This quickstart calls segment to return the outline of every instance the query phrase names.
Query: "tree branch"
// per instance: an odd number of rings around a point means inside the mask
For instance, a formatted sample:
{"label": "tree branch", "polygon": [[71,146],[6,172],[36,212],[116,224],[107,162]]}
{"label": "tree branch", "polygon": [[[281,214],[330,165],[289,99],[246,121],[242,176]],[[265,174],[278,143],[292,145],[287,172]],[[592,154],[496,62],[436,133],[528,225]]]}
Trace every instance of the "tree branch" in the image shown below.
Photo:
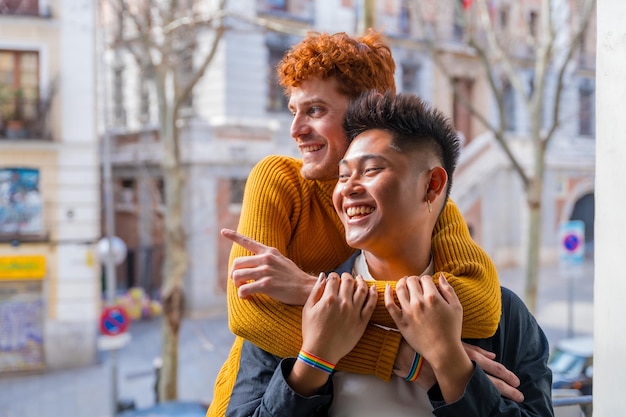
{"label": "tree branch", "polygon": [[[193,76],[186,84],[183,88],[182,91],[175,101],[176,112],[184,99],[185,100],[191,93],[194,87],[206,71],[206,70],[213,59],[225,30],[223,23],[223,15],[220,19],[220,24],[216,30],[215,37],[211,46],[211,50],[207,53],[199,69],[195,72]],[[220,0],[220,8],[222,11],[225,6],[226,0]]]}
{"label": "tree branch", "polygon": [[554,103],[554,111],[551,126],[543,141],[544,142],[543,146],[546,147],[560,125],[560,120],[559,116],[560,112],[562,94],[564,87],[564,81],[567,68],[573,57],[577,46],[580,45],[583,36],[587,28],[594,9],[595,0],[585,0],[583,9],[582,18],[580,24],[567,48],[567,54],[558,72],[556,91]]}

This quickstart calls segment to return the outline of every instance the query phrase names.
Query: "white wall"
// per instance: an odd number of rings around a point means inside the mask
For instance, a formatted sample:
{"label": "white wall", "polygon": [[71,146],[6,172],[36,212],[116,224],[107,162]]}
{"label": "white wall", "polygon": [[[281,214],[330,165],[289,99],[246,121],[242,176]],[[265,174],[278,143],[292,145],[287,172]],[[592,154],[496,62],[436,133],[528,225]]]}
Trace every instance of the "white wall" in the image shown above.
{"label": "white wall", "polygon": [[54,199],[57,203],[55,222],[58,228],[55,291],[50,293],[48,302],[54,306],[53,317],[46,320],[45,351],[47,365],[51,368],[82,365],[95,362],[96,351],[96,328],[94,324],[98,317],[100,302],[99,268],[94,262],[92,248],[82,242],[96,241],[100,234],[99,166],[97,155],[95,77],[95,48],[94,3],[87,0],[61,1],[58,12],[60,27],[59,47],[60,55],[60,72],[61,135],[58,139],[58,189]]}
{"label": "white wall", "polygon": [[596,155],[595,234],[596,242],[595,259],[594,368],[594,416],[622,416],[626,407],[623,396],[623,390],[626,385],[626,334],[623,330],[626,316],[626,281],[621,261],[626,253],[626,216],[623,211],[626,206],[626,151],[626,119],[622,113],[626,96],[626,83],[623,78],[626,73],[626,8],[623,0],[602,0],[597,2],[598,27],[597,40],[597,112]]}

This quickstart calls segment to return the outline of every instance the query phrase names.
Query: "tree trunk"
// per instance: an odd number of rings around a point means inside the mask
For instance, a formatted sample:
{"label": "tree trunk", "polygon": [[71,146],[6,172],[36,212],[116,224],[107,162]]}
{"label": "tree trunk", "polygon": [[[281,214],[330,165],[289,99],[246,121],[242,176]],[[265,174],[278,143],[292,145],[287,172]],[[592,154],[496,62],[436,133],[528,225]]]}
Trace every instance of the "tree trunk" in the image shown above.
{"label": "tree trunk", "polygon": [[165,204],[166,208],[164,241],[165,245],[165,256],[163,270],[162,298],[164,315],[163,325],[162,358],[162,365],[159,383],[159,397],[161,401],[177,400],[178,346],[178,335],[184,312],[184,297],[183,282],[187,267],[186,238],[183,221],[183,194],[185,179],[180,157],[180,148],[177,128],[175,123],[177,119],[177,108],[173,99],[174,95],[173,74],[168,69],[159,69],[156,76],[157,96],[159,101],[160,131],[160,138],[163,145],[163,158],[162,165],[165,189]]}
{"label": "tree trunk", "polygon": [[361,2],[362,8],[357,27],[357,32],[361,35],[365,34],[368,29],[375,27],[375,0],[360,0]]}
{"label": "tree trunk", "polygon": [[158,393],[159,401],[169,401],[177,399],[178,369],[178,346],[179,336],[178,331],[174,331],[167,316],[162,324],[162,363],[159,376]]}
{"label": "tree trunk", "polygon": [[526,281],[524,298],[528,308],[534,315],[536,313],[538,286],[538,279],[540,262],[542,203],[545,166],[545,142],[541,137],[539,132],[540,120],[541,120],[538,109],[534,114],[534,122],[532,127],[534,146],[533,176],[531,177],[526,190],[529,215],[526,268]]}
{"label": "tree trunk", "polygon": [[529,190],[528,199],[529,219],[526,264],[526,281],[524,299],[529,310],[534,314],[536,310],[538,287],[538,276],[540,259],[539,258],[541,242],[541,198],[537,199],[533,198],[535,192],[541,193],[542,186],[541,181],[537,181],[532,180],[539,185],[531,187],[539,189],[533,191]]}

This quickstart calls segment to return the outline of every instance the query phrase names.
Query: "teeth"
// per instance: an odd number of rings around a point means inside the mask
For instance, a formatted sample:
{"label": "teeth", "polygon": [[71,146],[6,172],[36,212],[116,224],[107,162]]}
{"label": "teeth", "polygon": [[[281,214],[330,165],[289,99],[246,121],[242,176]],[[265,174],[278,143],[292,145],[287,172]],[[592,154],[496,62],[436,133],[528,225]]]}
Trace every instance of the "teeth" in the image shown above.
{"label": "teeth", "polygon": [[356,207],[348,207],[346,210],[346,214],[350,217],[352,217],[360,215],[364,215],[372,213],[374,210],[374,208],[370,206],[360,206]]}
{"label": "teeth", "polygon": [[309,145],[307,146],[302,146],[301,149],[304,152],[312,152],[317,151],[323,148],[323,146],[321,145]]}

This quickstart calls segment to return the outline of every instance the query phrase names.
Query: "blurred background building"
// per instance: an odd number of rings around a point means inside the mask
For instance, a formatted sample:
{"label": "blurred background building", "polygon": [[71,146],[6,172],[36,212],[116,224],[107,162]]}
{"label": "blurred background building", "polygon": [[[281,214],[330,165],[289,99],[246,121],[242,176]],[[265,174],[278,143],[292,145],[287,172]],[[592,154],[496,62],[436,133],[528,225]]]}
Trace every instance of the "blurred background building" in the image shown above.
{"label": "blurred background building", "polygon": [[65,367],[91,363],[95,360],[97,323],[100,306],[100,273],[92,250],[93,244],[100,236],[100,184],[95,92],[96,85],[94,3],[90,1],[28,1],[0,0],[0,372]]}
{"label": "blurred background building", "polygon": [[[231,29],[225,33],[216,57],[184,110],[185,116],[179,122],[182,130],[187,181],[186,216],[190,261],[186,291],[191,312],[223,307],[229,243],[218,236],[220,227],[236,227],[245,179],[255,162],[267,154],[298,155],[288,131],[291,119],[281,87],[276,84],[274,70],[285,51],[302,37],[233,22]],[[437,50],[462,94],[456,96],[447,76],[438,69],[424,39],[422,26],[413,14],[408,0],[375,1],[375,26],[389,37],[397,64],[397,90],[419,94],[452,117],[465,143],[452,197],[460,207],[475,238],[501,267],[524,263],[525,230],[528,222],[522,185],[492,135],[463,105],[465,99],[478,108],[494,109],[489,114],[494,121],[499,116],[478,58],[463,45],[464,29],[458,23],[458,8],[451,7],[428,22],[428,30],[437,33]],[[161,280],[157,266],[162,255],[162,181],[154,95],[147,77],[132,58],[121,50],[109,49],[107,53],[107,71],[112,88],[110,110],[115,143],[114,164],[117,233],[129,244],[129,260],[117,271],[121,286],[143,285],[149,290],[157,289]],[[585,220],[588,254],[593,250],[594,117],[595,29],[594,21],[568,69],[566,86],[560,110],[563,123],[549,147],[543,197],[542,262],[554,262],[558,255],[558,226],[561,221],[576,219]],[[229,4],[230,12],[251,18],[260,18],[302,30],[356,33],[363,7],[362,0],[241,0]],[[500,30],[510,29],[512,45],[519,49],[516,70],[531,89],[533,82],[533,63],[528,61],[531,41],[520,42],[521,27],[538,25],[540,1],[519,2],[494,0],[489,3],[492,18]],[[506,90],[507,136],[525,164],[532,163],[529,141],[529,116],[513,88],[503,85]],[[124,36],[111,26],[106,31],[107,39]],[[564,12],[575,16],[578,11],[562,1]],[[555,82],[556,73],[551,73],[547,81]],[[197,44],[204,44],[201,32]],[[195,65],[190,55],[189,66]]]}
{"label": "blurred background building", "polygon": [[[100,305],[100,270],[94,259],[94,242],[102,236],[98,137],[111,137],[116,235],[123,239],[129,251],[126,260],[117,269],[117,286],[121,289],[140,287],[156,298],[162,282],[164,191],[156,96],[151,76],[133,56],[117,45],[128,29],[115,18],[115,8],[96,24],[96,3],[85,0],[0,0],[0,176],[0,262],[17,265],[36,255],[34,266],[46,272],[18,282],[10,270],[0,282],[6,288],[28,281],[32,299],[41,301],[39,344],[46,353],[40,361],[55,366],[69,360],[78,363],[94,359],[97,312]],[[298,155],[289,133],[291,119],[282,90],[276,83],[275,66],[289,47],[300,40],[306,30],[356,33],[366,5],[374,5],[374,26],[389,38],[397,65],[397,90],[418,94],[446,113],[453,121],[465,143],[452,196],[461,209],[476,241],[484,247],[499,267],[523,264],[528,218],[522,184],[490,131],[467,109],[466,102],[486,111],[491,122],[500,116],[479,58],[463,45],[467,28],[459,24],[459,12],[472,3],[459,0],[458,7],[441,8],[424,21],[417,20],[412,0],[234,0],[226,6],[233,17],[210,66],[184,106],[179,121],[186,180],[184,216],[189,263],[185,284],[188,313],[199,314],[224,310],[229,242],[219,237],[219,229],[237,225],[245,180],[253,165],[268,154]],[[560,222],[576,218],[584,221],[587,247],[593,250],[595,140],[595,23],[593,19],[568,69],[559,113],[563,122],[547,151],[545,184],[542,195],[542,262],[555,262],[558,255],[558,230]],[[540,1],[489,0],[489,16],[498,28],[511,36],[511,47],[516,49],[515,72],[533,89],[533,63],[529,61],[531,40],[519,34],[538,25]],[[529,143],[529,117],[516,90],[504,83],[507,139],[526,166],[532,164],[532,148]],[[54,351],[70,343],[82,352],[62,359]],[[579,11],[567,0],[555,0],[564,14],[575,17]],[[199,63],[192,52],[179,72],[183,78]],[[208,49],[208,33],[194,32],[198,50]],[[13,292],[0,292],[0,321],[12,296]],[[254,23],[261,20],[289,29],[279,33]],[[24,114],[22,127],[14,129],[10,112]],[[426,38],[436,37],[435,60]],[[547,81],[554,83],[558,74],[552,72]],[[425,7],[438,2],[423,1]],[[444,62],[446,74],[437,63]],[[548,121],[554,114],[541,115]]]}

